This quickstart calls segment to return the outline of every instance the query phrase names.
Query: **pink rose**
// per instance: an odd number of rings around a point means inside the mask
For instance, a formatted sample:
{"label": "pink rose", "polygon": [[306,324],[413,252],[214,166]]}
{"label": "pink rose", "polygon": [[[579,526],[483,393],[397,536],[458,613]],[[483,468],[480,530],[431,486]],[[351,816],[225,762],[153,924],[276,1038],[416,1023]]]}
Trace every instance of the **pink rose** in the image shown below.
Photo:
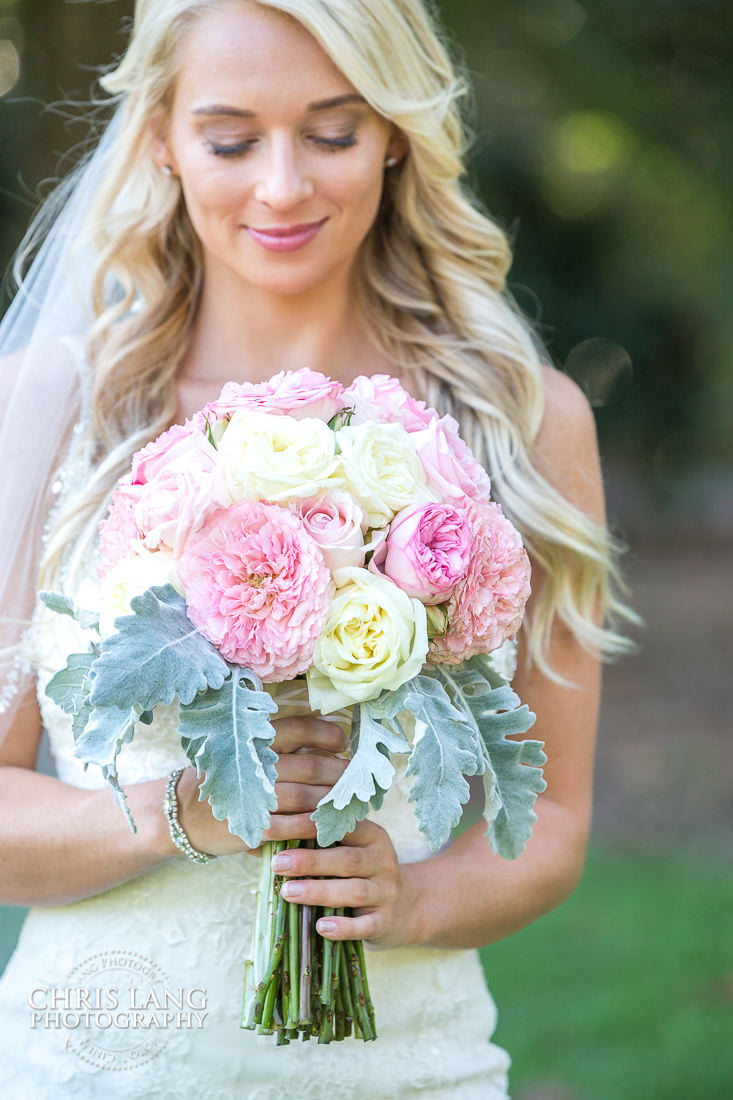
{"label": "pink rose", "polygon": [[414,432],[426,427],[430,422],[436,419],[438,414],[432,409],[427,408],[425,402],[417,400],[408,393],[395,378],[385,374],[369,376],[358,376],[344,392],[344,404],[355,408],[350,424],[357,425],[370,420],[382,423],[400,423],[407,432]]}
{"label": "pink rose", "polygon": [[515,635],[521,624],[525,605],[530,593],[530,563],[518,531],[503,514],[497,503],[479,504],[466,500],[465,513],[471,527],[472,545],[469,566],[465,577],[458,584],[447,605],[448,629],[446,635],[432,640],[428,659],[433,663],[456,664],[477,653],[488,653],[498,648],[506,639]]}
{"label": "pink rose", "polygon": [[363,566],[365,557],[364,532],[366,528],[365,514],[353,496],[344,490],[335,490],[318,497],[310,497],[294,503],[293,510],[301,517],[304,527],[321,549],[326,564],[331,571],[345,566]]}
{"label": "pink rose", "polygon": [[457,503],[466,497],[484,502],[489,500],[491,487],[489,476],[459,435],[459,426],[453,417],[447,415],[433,421],[423,430],[414,432],[411,437],[423,466],[428,484],[442,499]]}
{"label": "pink rose", "polygon": [[167,549],[172,551],[175,557],[179,557],[189,536],[197,531],[209,515],[220,506],[213,496],[212,473],[191,461],[180,461],[163,467],[153,479],[141,487],[141,492],[135,508],[135,519],[138,526],[144,533],[144,543],[150,549]]}
{"label": "pink rose", "polygon": [[187,421],[186,425],[174,425],[134,455],[132,461],[132,482],[138,484],[144,484],[152,480],[160,470],[170,463],[184,458],[193,460],[204,469],[213,470],[217,460],[216,451],[202,431],[196,427],[195,421]]}
{"label": "pink rose", "polygon": [[219,398],[205,407],[202,414],[210,420],[228,418],[236,409],[252,409],[273,414],[290,415],[296,419],[315,418],[328,422],[343,406],[343,386],[318,372],[304,368],[296,372],[290,371],[280,372],[267,381],[259,383],[241,383],[229,382],[223,388]]}
{"label": "pink rose", "polygon": [[178,574],[184,590],[189,616],[199,631],[218,648],[225,659],[255,671],[265,683],[291,679],[310,668],[317,639],[323,627],[331,601],[332,581],[320,550],[296,515],[277,505],[244,501],[210,515],[200,530],[190,536],[178,564]]}
{"label": "pink rose", "polygon": [[135,509],[143,487],[131,483],[129,475],[119,481],[113,495],[107,517],[99,524],[101,561],[98,572],[101,579],[118,562],[127,556],[133,543],[144,536],[136,521]]}
{"label": "pink rose", "polygon": [[471,529],[466,516],[450,506],[430,503],[406,508],[395,516],[389,529],[383,570],[403,591],[429,605],[445,602],[468,569],[471,547]]}

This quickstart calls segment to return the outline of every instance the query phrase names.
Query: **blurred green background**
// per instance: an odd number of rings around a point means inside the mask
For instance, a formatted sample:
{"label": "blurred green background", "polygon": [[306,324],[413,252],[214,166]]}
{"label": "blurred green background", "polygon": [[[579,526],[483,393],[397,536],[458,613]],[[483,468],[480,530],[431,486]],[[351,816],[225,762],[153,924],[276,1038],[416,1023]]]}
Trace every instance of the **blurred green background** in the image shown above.
{"label": "blurred green background", "polygon": [[[513,1091],[516,1100],[711,1100],[733,1096],[733,938],[730,934],[733,893],[733,754],[730,750],[733,509],[733,311],[729,303],[733,264],[733,7],[729,0],[451,0],[438,5],[474,85],[475,133],[469,176],[488,209],[509,232],[516,251],[509,287],[549,348],[553,361],[583,385],[596,410],[612,523],[630,547],[626,562],[635,605],[646,620],[640,655],[608,669],[597,768],[595,825],[587,875],[574,897],[559,910],[482,955],[501,1012],[497,1039],[514,1054]],[[60,101],[88,99],[96,70],[122,51],[133,0],[0,0],[0,269],[5,269],[31,210],[86,134],[78,112]],[[23,913],[0,908],[0,967],[11,950]]]}

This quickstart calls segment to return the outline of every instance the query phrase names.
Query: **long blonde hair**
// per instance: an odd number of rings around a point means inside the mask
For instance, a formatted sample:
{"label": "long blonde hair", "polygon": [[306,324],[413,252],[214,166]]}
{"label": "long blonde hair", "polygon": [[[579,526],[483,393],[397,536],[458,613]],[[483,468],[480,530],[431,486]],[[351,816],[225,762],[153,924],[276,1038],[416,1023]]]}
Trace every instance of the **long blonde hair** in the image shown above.
{"label": "long blonde hair", "polygon": [[[360,304],[384,353],[410,373],[413,390],[432,405],[457,416],[465,439],[490,472],[495,496],[522,533],[528,550],[547,575],[526,625],[528,655],[547,675],[555,676],[547,658],[551,628],[556,614],[587,649],[611,656],[630,647],[612,621],[635,618],[624,604],[615,543],[607,531],[563,498],[537,471],[530,456],[544,414],[543,366],[549,359],[505,288],[512,256],[506,235],[462,187],[467,136],[459,109],[466,90],[422,0],[257,0],[258,5],[288,14],[309,31],[350,82],[379,114],[395,123],[409,141],[409,152],[398,172],[387,172],[381,210],[363,248],[359,290]],[[120,100],[124,114],[116,150],[88,221],[99,255],[93,286],[94,322],[89,343],[95,370],[92,403],[97,459],[84,492],[59,512],[42,567],[42,583],[50,587],[71,544],[77,565],[92,541],[116,480],[126,472],[132,452],[170,425],[177,409],[176,372],[187,345],[201,290],[201,252],[177,185],[160,174],[151,155],[148,126],[155,113],[171,108],[180,43],[199,17],[222,0],[137,0],[133,36],[121,64],[100,81],[107,92]],[[120,289],[110,303],[110,280]]]}

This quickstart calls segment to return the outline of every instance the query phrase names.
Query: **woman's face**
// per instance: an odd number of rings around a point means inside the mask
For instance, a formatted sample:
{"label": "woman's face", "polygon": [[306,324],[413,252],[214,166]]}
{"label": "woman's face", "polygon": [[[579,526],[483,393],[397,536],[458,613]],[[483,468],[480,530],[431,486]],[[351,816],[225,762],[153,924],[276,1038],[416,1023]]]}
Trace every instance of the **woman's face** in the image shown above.
{"label": "woman's face", "polygon": [[225,280],[233,276],[244,284],[275,294],[298,294],[350,278],[358,249],[374,221],[380,203],[386,157],[403,152],[398,131],[367,105],[308,32],[290,18],[251,3],[233,2],[206,13],[189,32],[181,48],[180,70],[169,120],[154,127],[153,151],[159,165],[170,164],[180,182],[191,221],[204,249],[206,279]]}

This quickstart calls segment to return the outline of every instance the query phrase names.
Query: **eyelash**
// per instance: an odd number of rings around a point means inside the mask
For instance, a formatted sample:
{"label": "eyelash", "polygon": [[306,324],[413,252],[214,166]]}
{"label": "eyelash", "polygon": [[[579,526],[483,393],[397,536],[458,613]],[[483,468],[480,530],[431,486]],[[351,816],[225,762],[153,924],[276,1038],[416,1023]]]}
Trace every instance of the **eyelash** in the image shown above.
{"label": "eyelash", "polygon": [[[357,141],[356,135],[352,133],[340,138],[330,139],[315,137],[310,139],[325,152],[333,153],[355,146]],[[209,140],[208,144],[213,155],[224,157],[240,157],[246,155],[255,143],[254,139],[235,145],[221,145]]]}

